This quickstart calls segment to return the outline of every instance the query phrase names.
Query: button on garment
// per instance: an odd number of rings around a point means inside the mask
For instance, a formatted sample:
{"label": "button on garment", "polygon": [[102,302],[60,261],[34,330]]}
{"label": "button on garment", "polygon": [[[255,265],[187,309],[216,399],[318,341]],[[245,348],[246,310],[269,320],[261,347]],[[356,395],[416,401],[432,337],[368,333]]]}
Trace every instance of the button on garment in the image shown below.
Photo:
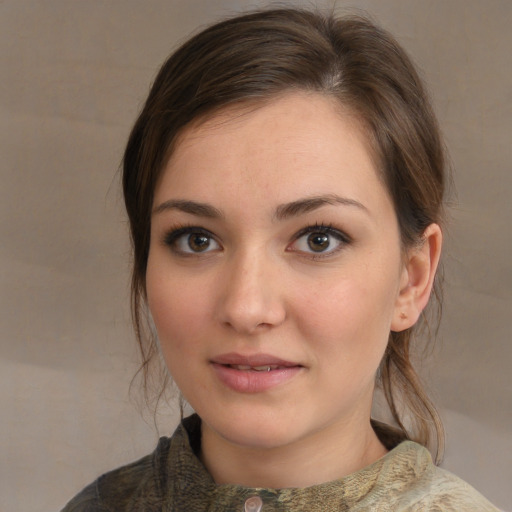
{"label": "button on garment", "polygon": [[249,498],[245,501],[244,508],[244,512],[260,512],[262,508],[263,504],[263,503],[262,499],[258,496],[254,496],[250,498]]}

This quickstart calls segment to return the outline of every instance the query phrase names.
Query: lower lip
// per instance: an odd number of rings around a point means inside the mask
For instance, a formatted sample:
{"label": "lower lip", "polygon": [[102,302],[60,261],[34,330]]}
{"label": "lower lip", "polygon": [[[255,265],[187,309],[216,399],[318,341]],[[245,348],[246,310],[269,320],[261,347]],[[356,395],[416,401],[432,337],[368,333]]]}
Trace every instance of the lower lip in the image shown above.
{"label": "lower lip", "polygon": [[263,392],[285,383],[291,379],[304,368],[300,366],[296,366],[274,369],[269,371],[239,370],[232,367],[215,363],[211,363],[214,369],[221,382],[231,389],[238,392],[245,393],[256,393]]}

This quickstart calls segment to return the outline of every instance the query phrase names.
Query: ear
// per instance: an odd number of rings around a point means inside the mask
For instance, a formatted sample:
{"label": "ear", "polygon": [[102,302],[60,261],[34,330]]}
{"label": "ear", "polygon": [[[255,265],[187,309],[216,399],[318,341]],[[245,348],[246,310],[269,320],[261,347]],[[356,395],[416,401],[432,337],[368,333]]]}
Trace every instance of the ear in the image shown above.
{"label": "ear", "polygon": [[391,330],[397,332],[402,331],[414,325],[428,302],[432,288],[441,253],[442,239],[442,232],[438,224],[433,223],[428,226],[423,235],[421,245],[415,246],[408,250],[402,271],[400,285],[391,325]]}

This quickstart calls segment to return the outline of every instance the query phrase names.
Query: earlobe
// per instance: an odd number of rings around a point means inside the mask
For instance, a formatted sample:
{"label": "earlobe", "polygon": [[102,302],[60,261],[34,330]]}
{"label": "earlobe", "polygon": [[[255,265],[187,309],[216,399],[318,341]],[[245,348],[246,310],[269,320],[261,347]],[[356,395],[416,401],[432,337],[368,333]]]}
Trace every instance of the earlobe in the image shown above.
{"label": "earlobe", "polygon": [[397,332],[402,331],[414,325],[428,302],[432,289],[436,272],[440,258],[442,243],[442,232],[438,224],[433,223],[426,228],[421,245],[413,247],[409,250],[402,271],[400,287],[396,301],[394,313],[391,325],[391,330]]}

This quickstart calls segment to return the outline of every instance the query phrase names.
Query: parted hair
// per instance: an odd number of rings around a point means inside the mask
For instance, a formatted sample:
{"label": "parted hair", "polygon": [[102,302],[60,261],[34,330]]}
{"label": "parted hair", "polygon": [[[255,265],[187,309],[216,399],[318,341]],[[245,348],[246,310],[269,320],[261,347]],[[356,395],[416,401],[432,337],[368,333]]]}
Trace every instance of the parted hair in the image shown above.
{"label": "parted hair", "polygon": [[[199,122],[227,107],[263,103],[290,91],[308,91],[334,98],[360,120],[373,150],[377,167],[393,201],[404,250],[422,242],[425,229],[432,223],[442,224],[446,176],[444,148],[435,116],[423,84],[411,60],[393,37],[365,16],[351,15],[341,17],[302,9],[284,8],[250,12],[217,23],[196,34],[171,54],[159,71],[129,137],[123,160],[123,190],[129,221],[133,251],[132,288],[132,316],[142,358],[141,370],[147,390],[150,363],[158,353],[157,342],[148,321],[145,280],[150,240],[151,216],[155,186],[181,133],[192,121]],[[426,318],[422,317],[414,327],[401,332],[390,332],[388,345],[378,372],[377,384],[382,389],[395,423],[404,436],[431,448],[439,460],[443,447],[443,429],[438,413],[423,388],[411,361],[412,344]],[[441,303],[439,275],[434,285],[433,299]],[[433,316],[436,322],[440,314],[440,305]],[[160,391],[168,384],[165,376]],[[432,334],[435,329],[431,324],[427,330]]]}

